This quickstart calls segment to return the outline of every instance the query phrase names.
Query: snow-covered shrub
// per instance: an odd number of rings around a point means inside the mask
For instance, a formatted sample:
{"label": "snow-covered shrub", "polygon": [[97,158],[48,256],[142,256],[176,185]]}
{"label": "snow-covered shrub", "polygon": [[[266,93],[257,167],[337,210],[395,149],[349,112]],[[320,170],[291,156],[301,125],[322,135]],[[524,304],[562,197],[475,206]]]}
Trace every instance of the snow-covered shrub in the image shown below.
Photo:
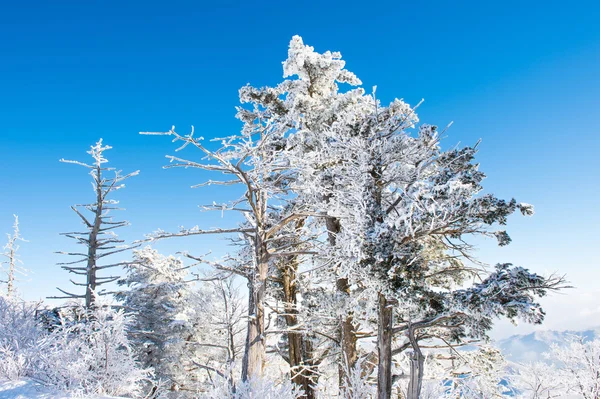
{"label": "snow-covered shrub", "polygon": [[151,376],[150,370],[141,368],[134,356],[127,338],[126,331],[129,320],[122,310],[117,311],[98,298],[95,306],[80,323],[64,323],[39,341],[37,348],[36,369],[34,377],[44,384],[60,390],[81,394],[96,394],[137,397],[141,392],[142,382]]}
{"label": "snow-covered shrub", "polygon": [[0,379],[16,380],[19,379],[27,374],[28,367],[30,363],[30,354],[26,352],[20,351],[13,348],[6,344],[0,344]]}
{"label": "snow-covered shrub", "polygon": [[33,359],[35,351],[34,347],[42,332],[36,320],[36,313],[40,307],[40,303],[36,302],[26,302],[13,297],[0,296],[0,379],[9,379],[13,380],[27,375]]}
{"label": "snow-covered shrub", "polygon": [[356,362],[355,366],[346,371],[347,377],[347,383],[345,387],[345,392],[353,399],[370,399],[375,397],[376,391],[372,383],[368,382],[369,375],[366,375],[363,370],[365,369],[364,365],[365,359],[360,359]]}
{"label": "snow-covered shrub", "polygon": [[215,381],[212,387],[206,392],[199,396],[202,399],[295,399],[302,397],[303,393],[301,389],[286,378],[277,381],[266,378],[252,378],[245,382],[239,382],[235,384],[235,390],[228,380],[222,378]]}

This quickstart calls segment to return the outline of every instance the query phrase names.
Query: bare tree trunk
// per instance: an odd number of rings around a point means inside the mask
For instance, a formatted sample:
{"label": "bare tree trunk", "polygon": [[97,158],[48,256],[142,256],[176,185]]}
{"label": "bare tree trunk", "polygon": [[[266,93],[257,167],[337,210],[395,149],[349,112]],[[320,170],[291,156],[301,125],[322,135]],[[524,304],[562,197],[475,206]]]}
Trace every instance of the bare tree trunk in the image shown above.
{"label": "bare tree trunk", "polygon": [[[339,381],[340,390],[344,392],[344,387],[348,386],[348,378],[347,371],[355,367],[358,357],[356,332],[354,327],[352,314],[348,312],[340,321],[340,325],[338,333],[341,353],[341,358],[338,365]],[[331,217],[326,219],[326,225],[328,232],[328,238],[329,244],[333,247],[336,243],[336,236],[341,230],[341,225],[339,219]],[[339,278],[336,282],[336,290],[345,297],[351,294],[348,279],[344,278]]]}
{"label": "bare tree trunk", "polygon": [[295,282],[295,265],[291,264],[285,264],[282,276],[284,299],[284,307],[286,326],[291,330],[287,332],[288,340],[288,352],[291,374],[291,378],[294,383],[300,386],[307,392],[309,388],[309,383],[303,371],[304,366],[303,357],[303,338],[302,333],[291,331],[293,327],[297,326],[298,322],[296,306],[297,302]]}
{"label": "bare tree trunk", "polygon": [[[357,342],[355,327],[353,323],[353,317],[351,313],[347,313],[340,321],[340,330],[339,334],[340,338],[341,357],[341,361],[339,364],[339,377],[340,389],[344,390],[344,387],[348,386],[348,371],[354,368],[358,359]],[[347,279],[342,278],[337,280],[336,284],[338,292],[348,295],[350,294],[350,288]]]}
{"label": "bare tree trunk", "polygon": [[299,333],[289,333],[288,337],[289,345],[290,369],[291,367],[292,382],[301,387],[304,393],[302,398],[309,399],[316,399],[315,385],[317,384],[319,376],[314,368],[312,343],[309,338],[304,336]]}
{"label": "bare tree trunk", "polygon": [[19,220],[17,215],[13,215],[14,217],[13,234],[8,236],[8,242],[4,248],[6,249],[6,253],[0,254],[9,259],[7,261],[1,263],[8,263],[7,282],[7,296],[10,297],[14,295],[15,291],[15,282],[16,278],[15,275],[17,271],[17,263],[20,262],[17,257],[18,244],[17,243],[18,240],[25,241],[20,237],[19,226]]}
{"label": "bare tree trunk", "polygon": [[303,339],[302,356],[304,364],[308,363],[310,367],[305,369],[305,374],[308,388],[305,392],[306,399],[316,399],[316,393],[315,388],[318,382],[319,376],[316,368],[323,359],[316,361],[316,353],[313,347],[313,343],[310,336],[304,336]]}
{"label": "bare tree trunk", "polygon": [[298,261],[297,256],[293,256],[290,260],[283,265],[282,278],[285,308],[285,319],[288,330],[288,352],[291,375],[292,382],[301,387],[304,392],[303,398],[310,399],[314,399],[316,395],[313,385],[317,383],[318,375],[313,371],[312,346],[310,340],[303,333],[291,331],[294,327],[298,325],[297,308],[297,297],[296,274],[298,267]]}
{"label": "bare tree trunk", "polygon": [[391,367],[392,363],[392,339],[393,317],[393,308],[390,302],[387,301],[384,295],[379,293],[379,310],[377,346],[378,346],[378,372],[377,399],[387,399],[391,398],[392,379]]}
{"label": "bare tree trunk", "polygon": [[255,274],[255,278],[250,282],[249,287],[248,329],[247,333],[246,346],[242,368],[242,377],[243,381],[247,381],[250,376],[262,377],[263,373],[266,349],[265,338],[265,320],[264,305],[266,293],[266,284],[268,268],[268,263],[266,250],[259,239],[256,245],[256,257],[258,261],[258,269]]}
{"label": "bare tree trunk", "polygon": [[[96,205],[94,223],[89,235],[86,275],[85,305],[88,310],[92,307],[94,300],[92,293],[96,288],[97,283],[96,280],[97,271],[96,266],[96,257],[98,246],[98,235],[100,227],[102,223],[102,217],[104,198],[102,185],[98,183],[96,187]],[[102,171],[100,165],[97,165],[96,170],[99,182],[101,181]]]}
{"label": "bare tree trunk", "polygon": [[413,349],[413,353],[410,360],[410,377],[407,395],[407,399],[419,399],[421,390],[424,372],[424,358],[414,334],[416,333],[413,328],[409,326],[408,332],[408,336]]}
{"label": "bare tree trunk", "polygon": [[[255,207],[256,229],[254,233],[254,254],[255,268],[250,285],[249,315],[246,347],[242,367],[242,380],[246,382],[250,376],[262,377],[263,373],[266,354],[265,317],[265,312],[266,288],[269,263],[269,254],[266,242],[265,226],[267,211],[267,197],[265,192],[255,192]],[[253,194],[249,193],[251,199]]]}
{"label": "bare tree trunk", "polygon": [[[15,256],[14,242],[10,242],[9,261],[9,267],[7,285],[7,296],[9,297],[13,296],[14,292],[14,286],[16,262]],[[12,238],[11,241],[15,241]]]}

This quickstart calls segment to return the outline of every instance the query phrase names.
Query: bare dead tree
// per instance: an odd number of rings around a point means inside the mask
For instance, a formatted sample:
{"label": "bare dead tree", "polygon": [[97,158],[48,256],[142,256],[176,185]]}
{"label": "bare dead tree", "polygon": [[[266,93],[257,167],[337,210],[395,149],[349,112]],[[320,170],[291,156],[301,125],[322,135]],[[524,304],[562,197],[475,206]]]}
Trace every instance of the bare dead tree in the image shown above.
{"label": "bare dead tree", "polygon": [[[54,299],[77,298],[85,298],[86,309],[92,307],[94,300],[93,291],[100,295],[107,292],[96,292],[97,287],[117,280],[121,276],[98,276],[98,271],[125,265],[128,262],[120,262],[98,265],[99,260],[115,254],[127,251],[140,245],[127,245],[113,233],[115,229],[129,225],[129,221],[113,221],[110,211],[123,210],[117,206],[119,202],[110,198],[112,193],[125,187],[123,181],[140,173],[137,171],[122,175],[120,170],[110,167],[102,166],[109,161],[102,154],[113,147],[103,145],[101,138],[88,152],[94,160],[90,164],[77,161],[61,159],[61,162],[79,165],[89,169],[96,200],[92,203],[76,205],[71,207],[81,220],[85,227],[84,231],[67,232],[61,234],[74,240],[86,249],[81,252],[56,252],[58,253],[78,257],[75,261],[58,263],[61,267],[71,273],[81,276],[85,276],[85,283],[69,280],[76,286],[85,287],[85,292],[81,294],[72,293],[56,287],[64,296],[50,297]],[[91,212],[91,217],[84,215],[84,211]],[[104,176],[109,173],[114,174],[111,178]]]}
{"label": "bare dead tree", "polygon": [[2,255],[7,259],[1,264],[7,265],[5,270],[7,278],[6,281],[0,281],[7,284],[7,296],[10,297],[14,295],[15,291],[15,287],[16,273],[24,274],[26,272],[22,267],[22,262],[19,258],[17,252],[19,248],[18,241],[26,241],[20,236],[18,215],[13,215],[14,217],[13,234],[7,234],[8,238],[8,242],[4,247],[5,252]]}

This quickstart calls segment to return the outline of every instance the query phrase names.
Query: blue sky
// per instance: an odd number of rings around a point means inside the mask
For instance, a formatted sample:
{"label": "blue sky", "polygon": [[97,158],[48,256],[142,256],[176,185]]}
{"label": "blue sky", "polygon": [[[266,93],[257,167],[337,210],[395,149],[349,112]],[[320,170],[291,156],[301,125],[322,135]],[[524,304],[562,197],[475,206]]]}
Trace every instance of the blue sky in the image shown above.
{"label": "blue sky", "polygon": [[[54,264],[61,259],[51,252],[73,248],[69,240],[57,234],[80,226],[69,205],[89,200],[92,194],[86,170],[57,162],[61,158],[85,160],[88,147],[101,137],[115,148],[106,154],[112,165],[125,171],[142,170],[118,196],[132,225],[120,234],[130,241],[158,228],[173,229],[180,225],[211,227],[232,221],[198,211],[197,204],[227,199],[229,192],[213,188],[190,190],[189,185],[201,182],[206,176],[193,171],[161,170],[165,156],[175,148],[167,138],[138,136],[139,131],[166,130],[175,124],[183,133],[192,125],[206,138],[223,136],[238,130],[241,124],[234,119],[238,88],[245,84],[268,85],[279,83],[290,37],[297,33],[319,51],[340,50],[349,68],[361,78],[365,87],[378,86],[378,97],[387,102],[397,96],[413,104],[425,99],[418,112],[423,122],[443,125],[455,121],[444,142],[470,144],[482,138],[478,160],[487,174],[486,191],[536,205],[534,218],[513,217],[508,229],[514,243],[500,250],[491,243],[481,243],[480,258],[491,263],[512,262],[540,272],[560,270],[579,288],[547,301],[549,327],[600,325],[600,263],[596,257],[599,189],[600,63],[600,5],[596,2],[509,1],[497,2],[274,2],[201,2],[33,1],[2,4],[0,15],[0,122],[3,128],[0,137],[0,232],[10,232],[13,213],[20,215],[22,233],[30,242],[22,244],[22,258],[32,274],[18,285],[24,296],[31,299],[56,294],[54,286],[68,287],[68,276]],[[161,243],[163,251],[190,250],[199,254],[224,247],[220,241],[214,238]]]}

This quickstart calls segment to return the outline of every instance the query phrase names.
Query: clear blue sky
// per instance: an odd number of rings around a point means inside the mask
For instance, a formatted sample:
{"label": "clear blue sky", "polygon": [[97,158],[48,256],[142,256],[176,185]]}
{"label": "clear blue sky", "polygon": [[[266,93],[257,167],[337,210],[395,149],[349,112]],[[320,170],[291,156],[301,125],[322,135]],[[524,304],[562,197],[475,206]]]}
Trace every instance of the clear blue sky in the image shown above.
{"label": "clear blue sky", "polygon": [[[0,5],[0,163],[0,232],[10,232],[12,213],[20,215],[22,233],[30,242],[22,244],[22,257],[32,274],[18,286],[27,299],[55,294],[55,285],[67,287],[68,276],[54,264],[61,259],[51,252],[72,248],[70,241],[57,234],[80,226],[69,205],[88,201],[92,194],[85,169],[57,162],[60,157],[85,160],[88,147],[100,137],[115,148],[106,154],[116,168],[141,171],[118,196],[132,225],[120,234],[129,241],[158,228],[173,229],[178,225],[211,227],[221,223],[220,215],[200,214],[196,204],[227,198],[227,192],[212,188],[193,190],[187,188],[205,178],[194,171],[161,170],[165,157],[174,147],[167,138],[138,136],[139,131],[166,130],[174,123],[183,133],[192,125],[207,139],[237,131],[240,125],[234,118],[238,88],[247,83],[260,86],[279,83],[289,40],[296,33],[319,51],[338,50],[367,87],[378,85],[378,96],[387,102],[397,96],[413,103],[426,99],[419,111],[422,121],[442,125],[455,121],[445,144],[483,142],[478,159],[487,175],[487,191],[535,204],[537,212],[533,218],[512,218],[509,227],[514,243],[500,250],[489,243],[481,245],[481,257],[488,262],[513,262],[540,271],[564,271],[579,288],[548,303],[550,328],[566,317],[560,309],[569,304],[581,323],[600,325],[598,233],[600,90],[600,5],[597,1],[407,2],[309,2],[91,1],[15,2]],[[197,253],[223,246],[217,239],[163,243],[165,250],[191,250]]]}

